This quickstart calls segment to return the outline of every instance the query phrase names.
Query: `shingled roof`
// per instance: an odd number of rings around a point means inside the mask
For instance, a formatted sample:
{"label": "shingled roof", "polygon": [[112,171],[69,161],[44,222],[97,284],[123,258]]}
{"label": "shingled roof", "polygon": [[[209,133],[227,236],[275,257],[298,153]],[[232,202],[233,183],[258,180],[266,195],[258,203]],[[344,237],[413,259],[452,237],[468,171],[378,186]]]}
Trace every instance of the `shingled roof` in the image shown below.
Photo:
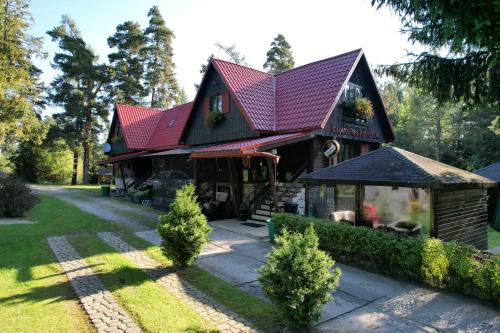
{"label": "shingled roof", "polygon": [[116,113],[121,125],[123,135],[128,148],[132,150],[153,150],[170,148],[174,148],[179,145],[179,141],[192,108],[192,103],[187,103],[168,109],[164,109],[152,108],[119,104],[116,105]]}
{"label": "shingled roof", "polygon": [[500,162],[497,162],[477,170],[474,173],[479,175],[493,180],[499,183],[500,183]]}
{"label": "shingled roof", "polygon": [[321,169],[303,176],[301,180],[307,183],[323,183],[356,184],[388,186],[414,187],[440,189],[463,188],[478,188],[495,186],[497,184],[489,179],[407,151],[396,147],[385,147],[327,168]]}
{"label": "shingled roof", "polygon": [[311,63],[274,75],[219,59],[212,59],[211,63],[220,75],[231,94],[249,122],[251,128],[258,131],[273,132],[287,132],[319,129],[323,127],[342,93],[344,87],[363,54],[361,48],[337,56]]}

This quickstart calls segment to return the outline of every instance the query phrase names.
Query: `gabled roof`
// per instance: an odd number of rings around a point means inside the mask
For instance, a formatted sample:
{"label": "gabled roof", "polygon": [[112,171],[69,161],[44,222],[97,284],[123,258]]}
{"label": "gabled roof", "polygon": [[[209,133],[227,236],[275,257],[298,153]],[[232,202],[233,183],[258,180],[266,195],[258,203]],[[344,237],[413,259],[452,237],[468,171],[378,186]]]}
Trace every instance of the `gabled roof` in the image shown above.
{"label": "gabled roof", "polygon": [[179,141],[194,103],[190,102],[167,110],[163,112],[161,117],[148,142],[146,148],[152,150],[171,148],[180,145]]}
{"label": "gabled roof", "polygon": [[359,49],[295,68],[276,75],[271,74],[219,59],[213,59],[211,63],[219,74],[249,123],[252,129],[265,132],[288,132],[323,128],[326,122],[342,93],[343,89],[363,54],[363,50]]}
{"label": "gabled roof", "polygon": [[480,169],[476,170],[474,173],[479,175],[493,180],[500,183],[500,162],[496,162]]}
{"label": "gabled roof", "polygon": [[318,170],[301,177],[302,181],[310,183],[323,183],[358,184],[388,186],[415,187],[440,189],[449,188],[478,188],[495,186],[495,182],[489,179],[404,150],[396,147],[385,147],[346,161],[333,166]]}
{"label": "gabled roof", "polygon": [[171,147],[175,147],[179,145],[179,141],[191,111],[192,103],[187,103],[168,109],[149,108],[140,106],[134,106],[119,104],[116,105],[116,112],[127,147],[132,150],[150,150],[165,149]]}

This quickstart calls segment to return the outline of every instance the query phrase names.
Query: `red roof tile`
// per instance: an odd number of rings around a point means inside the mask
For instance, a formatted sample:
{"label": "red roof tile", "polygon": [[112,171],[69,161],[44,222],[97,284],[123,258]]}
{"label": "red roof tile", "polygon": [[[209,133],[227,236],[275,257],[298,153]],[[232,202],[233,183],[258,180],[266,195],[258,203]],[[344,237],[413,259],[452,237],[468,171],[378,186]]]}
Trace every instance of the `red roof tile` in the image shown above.
{"label": "red roof tile", "polygon": [[213,153],[229,152],[236,153],[242,153],[250,151],[256,151],[261,148],[279,143],[283,143],[291,141],[300,138],[309,136],[313,133],[309,132],[301,132],[295,133],[281,134],[270,136],[225,143],[213,145],[208,147],[201,148],[193,151],[192,153],[192,157],[202,156],[207,155]]}
{"label": "red roof tile", "polygon": [[343,87],[358,61],[363,53],[361,49],[350,52],[295,68],[277,75],[274,75],[218,59],[213,59],[212,63],[219,73],[249,122],[252,128],[259,131],[293,131],[322,128],[342,92]]}
{"label": "red roof tile", "polygon": [[161,117],[148,142],[146,148],[152,150],[171,148],[178,146],[183,131],[191,111],[193,103],[191,102],[169,109],[163,112]]}
{"label": "red roof tile", "polygon": [[116,109],[121,126],[124,138],[128,148],[131,149],[145,149],[150,137],[162,115],[163,109],[158,109],[136,106],[117,104]]}
{"label": "red roof tile", "polygon": [[118,104],[116,106],[116,110],[121,126],[124,137],[128,148],[134,150],[141,150],[146,149],[150,150],[165,149],[169,147],[175,147],[179,145],[179,141],[191,110],[192,103],[187,103],[167,110]]}

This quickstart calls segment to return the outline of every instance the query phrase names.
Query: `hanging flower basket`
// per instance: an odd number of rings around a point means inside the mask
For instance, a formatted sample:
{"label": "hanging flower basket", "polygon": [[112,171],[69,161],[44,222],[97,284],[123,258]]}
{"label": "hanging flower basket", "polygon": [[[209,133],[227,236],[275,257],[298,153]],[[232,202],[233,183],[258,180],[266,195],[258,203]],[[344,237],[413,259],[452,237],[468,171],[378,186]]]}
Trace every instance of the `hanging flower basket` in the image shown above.
{"label": "hanging flower basket", "polygon": [[215,111],[210,111],[212,112],[209,112],[205,121],[205,122],[207,126],[212,128],[216,126],[220,123],[225,119],[224,115],[220,113]]}
{"label": "hanging flower basket", "polygon": [[352,101],[346,102],[345,107],[346,114],[358,117],[364,119],[371,119],[374,115],[372,103],[366,98],[362,97],[357,97]]}

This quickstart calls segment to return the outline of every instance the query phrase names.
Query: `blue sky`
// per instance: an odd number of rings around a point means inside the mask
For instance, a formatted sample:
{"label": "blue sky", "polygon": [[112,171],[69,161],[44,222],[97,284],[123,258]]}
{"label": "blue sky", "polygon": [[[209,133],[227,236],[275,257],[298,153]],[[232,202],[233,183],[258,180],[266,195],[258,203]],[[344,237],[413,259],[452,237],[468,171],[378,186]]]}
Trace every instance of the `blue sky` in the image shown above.
{"label": "blue sky", "polygon": [[42,79],[48,83],[56,74],[49,64],[57,47],[44,32],[59,24],[62,14],[68,14],[75,20],[85,40],[99,54],[101,61],[107,61],[107,55],[110,51],[106,42],[107,37],[113,34],[117,25],[127,20],[139,22],[143,28],[147,25],[147,12],[151,6],[158,5],[167,25],[175,32],[174,49],[174,58],[177,78],[191,99],[195,96],[194,83],[200,80],[199,67],[211,53],[223,59],[228,58],[213,45],[217,42],[226,45],[236,44],[238,50],[246,56],[246,61],[254,68],[261,69],[271,41],[279,33],[283,33],[291,44],[297,66],[362,47],[372,65],[394,63],[405,59],[406,50],[415,49],[400,32],[401,24],[398,17],[385,8],[377,10],[371,6],[370,1],[360,0],[316,0],[302,1],[255,0],[251,1],[227,0],[204,1],[198,0],[174,0],[166,1],[138,0],[32,0],[31,11],[34,21],[31,33],[37,36],[45,36],[44,50],[49,53],[46,60],[37,60],[37,64],[44,72]]}

